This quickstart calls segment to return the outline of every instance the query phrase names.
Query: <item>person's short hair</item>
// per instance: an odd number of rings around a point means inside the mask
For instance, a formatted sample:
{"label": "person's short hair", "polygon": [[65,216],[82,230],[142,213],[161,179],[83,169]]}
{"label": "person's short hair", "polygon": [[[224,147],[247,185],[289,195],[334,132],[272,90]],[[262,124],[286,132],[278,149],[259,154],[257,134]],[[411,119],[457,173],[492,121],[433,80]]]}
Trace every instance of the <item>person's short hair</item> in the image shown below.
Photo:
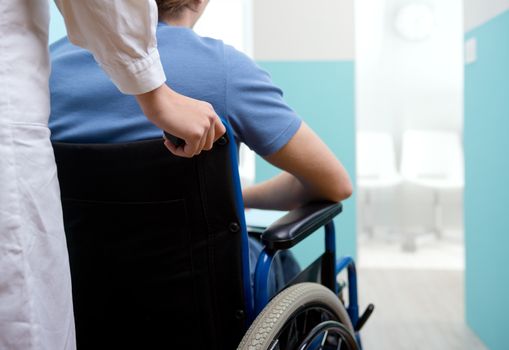
{"label": "person's short hair", "polygon": [[158,13],[160,18],[164,17],[169,18],[175,17],[179,15],[185,7],[192,3],[195,0],[156,0],[158,8]]}

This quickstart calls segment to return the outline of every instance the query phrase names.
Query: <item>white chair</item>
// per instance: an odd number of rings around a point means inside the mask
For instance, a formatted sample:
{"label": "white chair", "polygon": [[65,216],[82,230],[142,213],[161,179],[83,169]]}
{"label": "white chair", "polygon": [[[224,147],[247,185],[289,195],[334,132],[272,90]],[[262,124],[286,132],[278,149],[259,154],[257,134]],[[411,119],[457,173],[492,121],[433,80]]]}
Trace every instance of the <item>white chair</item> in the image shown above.
{"label": "white chair", "polygon": [[401,178],[396,167],[396,160],[394,143],[391,135],[385,132],[367,131],[359,131],[357,134],[356,147],[357,157],[357,183],[360,194],[364,194],[364,210],[361,210],[363,230],[371,234],[373,224],[366,214],[368,212],[367,207],[371,206],[371,196],[373,191],[380,189],[394,188],[401,183]]}
{"label": "white chair", "polygon": [[440,237],[442,228],[441,225],[440,191],[449,190],[461,190],[464,186],[464,175],[463,152],[459,134],[452,132],[442,131],[408,130],[403,133],[402,144],[402,153],[400,170],[403,178],[406,183],[429,189],[433,191],[434,204],[434,229],[436,234]]}

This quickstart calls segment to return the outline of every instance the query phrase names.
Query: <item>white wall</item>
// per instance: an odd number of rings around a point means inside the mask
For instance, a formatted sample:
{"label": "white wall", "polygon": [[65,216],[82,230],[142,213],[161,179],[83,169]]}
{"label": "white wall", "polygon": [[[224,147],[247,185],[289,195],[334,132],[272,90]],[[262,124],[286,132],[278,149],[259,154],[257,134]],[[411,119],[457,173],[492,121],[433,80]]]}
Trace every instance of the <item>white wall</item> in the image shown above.
{"label": "white wall", "polygon": [[354,59],[353,22],[353,0],[253,0],[253,18],[255,30],[254,35],[254,55],[257,60],[298,60],[302,61],[309,60],[350,60]]}
{"label": "white wall", "polygon": [[227,44],[231,45],[240,50],[245,52],[249,52],[249,41],[247,37],[251,36],[246,19],[250,17],[251,13],[246,13],[245,8],[246,0],[213,0],[208,4],[204,13],[196,25],[194,29],[199,35],[220,39]]}
{"label": "white wall", "polygon": [[462,45],[463,41],[461,0],[429,0],[424,2],[431,6],[435,13],[435,27],[430,37],[424,41],[412,42],[401,37],[395,30],[394,19],[398,9],[409,1],[401,0],[356,0],[357,84],[357,124],[359,129],[383,130],[392,133],[398,141],[401,131],[408,128],[441,129],[448,129],[460,132],[462,128],[462,98],[463,70]]}
{"label": "white wall", "polygon": [[509,9],[509,0],[464,0],[464,5],[465,9],[464,18],[465,31],[468,31],[484,23],[490,19],[503,12]]}

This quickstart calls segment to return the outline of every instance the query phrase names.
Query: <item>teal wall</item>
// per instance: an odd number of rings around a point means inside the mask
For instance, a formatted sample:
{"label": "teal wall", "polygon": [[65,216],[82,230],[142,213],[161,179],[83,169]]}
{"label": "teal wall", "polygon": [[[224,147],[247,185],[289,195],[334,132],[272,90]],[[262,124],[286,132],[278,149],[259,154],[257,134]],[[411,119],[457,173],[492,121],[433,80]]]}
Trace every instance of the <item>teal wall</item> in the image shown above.
{"label": "teal wall", "polygon": [[57,40],[66,35],[65,23],[58,9],[52,0],[50,3],[50,17],[51,15],[49,34],[49,44],[50,44]]}
{"label": "teal wall", "polygon": [[[326,143],[346,167],[353,181],[355,177],[355,133],[354,92],[354,63],[350,61],[311,61],[302,62],[298,61],[276,62],[259,61],[260,66],[268,71],[276,85],[282,88],[286,101]],[[338,235],[337,245],[340,253],[356,257],[356,211],[355,198],[344,201],[344,211],[335,222]],[[303,264],[311,261],[320,254],[323,244],[323,234],[319,234],[297,249],[300,260]],[[279,170],[266,163],[262,158],[257,158],[256,169],[256,181],[260,182],[277,174]]]}
{"label": "teal wall", "polygon": [[466,66],[465,71],[465,128],[464,132],[466,177],[465,200],[466,277],[466,313],[467,321],[491,350],[509,350],[509,321],[509,174],[509,10],[481,26],[466,34],[466,39],[475,37],[477,41],[477,61]]}

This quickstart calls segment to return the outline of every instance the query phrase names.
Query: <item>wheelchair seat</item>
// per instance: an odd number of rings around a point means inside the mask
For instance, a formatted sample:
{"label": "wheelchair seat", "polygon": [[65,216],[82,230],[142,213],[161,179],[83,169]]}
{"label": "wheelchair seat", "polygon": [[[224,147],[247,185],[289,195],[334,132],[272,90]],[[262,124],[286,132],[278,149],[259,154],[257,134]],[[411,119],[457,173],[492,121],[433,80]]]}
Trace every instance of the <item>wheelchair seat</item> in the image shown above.
{"label": "wheelchair seat", "polygon": [[232,148],[227,145],[232,141],[226,135],[217,142],[212,150],[190,159],[173,156],[163,145],[162,139],[120,144],[76,144],[54,143],[72,277],[74,308],[78,349],[234,349],[239,343],[246,328],[246,287],[242,277],[244,269],[241,253],[243,246],[241,204],[236,196],[231,158]]}

